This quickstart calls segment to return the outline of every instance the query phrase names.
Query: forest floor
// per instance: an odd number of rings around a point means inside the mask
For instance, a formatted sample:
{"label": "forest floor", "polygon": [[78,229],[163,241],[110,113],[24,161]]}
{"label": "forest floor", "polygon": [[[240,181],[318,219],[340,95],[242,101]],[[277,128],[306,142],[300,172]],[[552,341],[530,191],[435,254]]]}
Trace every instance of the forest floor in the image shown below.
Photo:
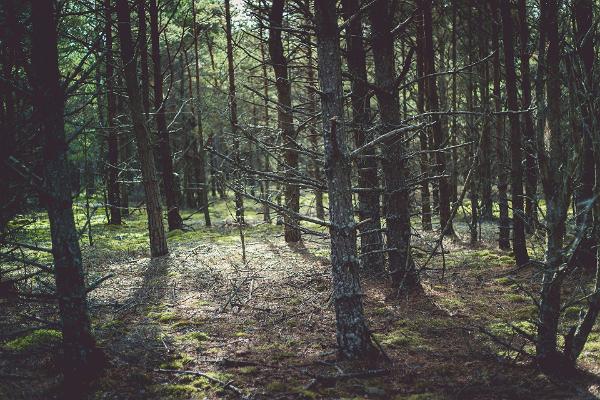
{"label": "forest floor", "polygon": [[[94,245],[82,247],[89,282],[108,275],[113,275],[89,295],[94,333],[111,364],[94,385],[92,399],[210,399],[218,398],[291,399],[397,399],[426,400],[451,398],[468,399],[535,399],[600,398],[600,329],[597,325],[579,363],[580,373],[573,379],[556,381],[537,372],[526,354],[533,349],[516,331],[532,332],[536,307],[526,293],[536,290],[537,275],[533,269],[515,271],[511,255],[494,249],[495,225],[482,224],[483,242],[476,247],[468,246],[467,224],[457,222],[458,238],[444,240],[444,255],[436,255],[423,270],[424,295],[395,299],[384,279],[363,277],[365,311],[371,331],[385,353],[375,365],[366,366],[335,360],[335,323],[331,297],[327,239],[307,238],[299,245],[287,245],[282,238],[282,227],[259,222],[262,217],[249,205],[245,230],[246,262],[242,260],[239,231],[223,201],[218,203],[213,214],[213,227],[205,228],[200,214],[193,214],[186,221],[190,230],[169,233],[170,256],[152,260],[147,255],[144,217],[138,213],[128,219],[123,227],[108,227],[100,214],[92,221]],[[0,312],[0,399],[57,399],[60,333],[51,329],[33,331],[16,338],[10,333],[55,317],[53,306],[20,300],[2,301]],[[419,233],[415,255],[419,266],[427,259],[427,246],[435,240],[436,234]],[[30,240],[45,231],[47,220],[22,220]],[[567,321],[577,319],[577,307],[566,309]]]}

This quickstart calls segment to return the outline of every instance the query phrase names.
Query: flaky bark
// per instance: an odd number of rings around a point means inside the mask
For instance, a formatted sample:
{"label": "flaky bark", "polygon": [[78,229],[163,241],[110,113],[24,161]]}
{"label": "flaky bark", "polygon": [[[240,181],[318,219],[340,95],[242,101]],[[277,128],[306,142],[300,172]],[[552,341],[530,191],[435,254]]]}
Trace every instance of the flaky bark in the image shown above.
{"label": "flaky bark", "polygon": [[71,170],[67,157],[68,146],[64,129],[64,107],[65,95],[60,81],[58,63],[56,11],[53,0],[36,0],[31,3],[31,20],[32,26],[31,43],[33,104],[34,110],[33,120],[36,132],[40,135],[44,165],[43,175],[44,183],[40,189],[41,199],[48,212],[53,253],[56,289],[62,329],[65,398],[73,398],[82,394],[86,382],[96,372],[99,353],[92,335],[88,312],[82,262],[77,230],[72,209],[71,186]]}
{"label": "flaky bark", "polygon": [[373,349],[363,313],[362,294],[358,271],[359,262],[356,253],[356,228],[354,222],[351,189],[351,164],[348,156],[347,137],[343,109],[343,93],[338,28],[334,1],[315,0],[318,59],[321,96],[323,128],[323,137],[326,155],[326,173],[329,193],[332,273],[333,277],[333,298],[336,314],[336,331],[339,350],[342,356],[353,359],[370,357]]}

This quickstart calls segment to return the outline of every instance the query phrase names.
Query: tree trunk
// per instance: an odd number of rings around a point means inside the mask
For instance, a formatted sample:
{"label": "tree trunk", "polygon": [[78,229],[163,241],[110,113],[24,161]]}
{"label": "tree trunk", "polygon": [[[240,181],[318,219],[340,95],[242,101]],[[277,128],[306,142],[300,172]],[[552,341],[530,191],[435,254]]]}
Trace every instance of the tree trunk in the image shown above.
{"label": "tree trunk", "polygon": [[199,206],[203,208],[204,217],[206,226],[211,226],[211,222],[208,197],[208,183],[206,169],[206,152],[204,148],[203,124],[202,119],[202,113],[200,101],[200,70],[198,44],[198,38],[199,34],[196,22],[197,14],[194,1],[192,2],[193,22],[195,74],[196,85],[195,90],[194,109],[196,116],[196,124],[197,129],[196,134],[192,139],[192,144],[194,151],[194,155],[198,157],[195,161],[196,173],[196,178],[199,180],[198,185],[202,185],[198,192],[199,198]]}
{"label": "tree trunk", "polygon": [[[425,98],[427,111],[434,112],[439,111],[439,103],[436,77],[432,75],[436,74],[435,65],[435,51],[433,45],[432,8],[432,0],[419,0],[419,5],[423,18],[423,32],[424,38],[423,42],[424,46],[423,53],[423,74],[429,77],[425,79],[426,94]],[[441,150],[446,144],[446,139],[445,134],[442,129],[441,118],[435,115],[432,118],[434,122],[432,129],[433,142],[435,149],[436,172],[440,177],[438,181],[440,226],[444,234],[449,235],[454,234],[452,223],[450,219],[450,188],[448,182],[446,166],[446,156],[445,152]]]}
{"label": "tree trunk", "polygon": [[[358,0],[342,0],[342,7],[343,15],[346,20],[352,19],[346,30],[347,55],[346,56],[349,73],[352,77],[351,86],[352,124],[354,135],[354,145],[358,148],[374,138],[366,134],[370,121],[370,111],[367,81],[366,54],[363,43],[362,20],[360,16],[355,16],[359,11],[360,6]],[[361,262],[369,271],[382,272],[385,266],[385,256],[383,252],[383,244],[380,209],[380,195],[376,190],[380,184],[377,174],[377,162],[375,156],[375,149],[365,152],[357,162],[358,174],[358,184],[360,188],[372,189],[372,191],[362,191],[358,193],[359,218],[362,223],[360,227],[361,255]]]}
{"label": "tree trunk", "polygon": [[[496,164],[499,216],[498,224],[499,230],[498,245],[501,250],[510,250],[510,224],[507,193],[508,183],[508,172],[504,125],[505,119],[504,115],[499,114],[495,116],[494,123],[496,142]],[[494,52],[493,61],[493,93],[495,112],[502,112],[501,73],[500,56],[499,51]],[[498,14],[498,4],[497,0],[493,0],[491,4],[492,34],[492,48],[499,49],[499,28],[500,22]]]}
{"label": "tree trunk", "polygon": [[[537,174],[534,125],[531,112],[528,112],[523,115],[523,133],[525,156],[525,204],[526,230],[531,233],[534,229],[537,218]],[[532,104],[530,72],[529,62],[530,54],[528,49],[529,41],[529,29],[527,19],[527,9],[526,0],[518,0],[518,9],[520,24],[519,30],[520,42],[520,64],[522,92],[522,98],[521,105],[523,109],[530,108]]]}
{"label": "tree trunk", "polygon": [[150,243],[151,257],[165,256],[168,252],[162,217],[160,201],[160,193],[152,150],[150,144],[149,134],[144,117],[137,75],[131,31],[131,22],[127,0],[117,0],[116,4],[120,42],[121,56],[124,67],[125,82],[129,99],[129,104],[137,146],[138,157],[142,173],[142,178],[144,186]]}
{"label": "tree trunk", "polygon": [[[419,280],[410,251],[411,228],[410,215],[410,192],[407,181],[408,172],[405,158],[406,154],[402,138],[393,137],[384,141],[384,147],[382,151],[382,166],[385,189],[384,195],[385,215],[387,226],[387,249],[389,257],[389,268],[393,286],[397,289],[409,291],[420,288]],[[390,33],[392,28],[391,7],[390,1],[384,0],[379,2],[377,7],[370,7],[370,16],[372,32],[372,48],[374,60],[376,93],[381,122],[381,133],[385,134],[399,127],[401,121],[399,109],[398,89],[396,83],[394,51],[394,40]]]}
{"label": "tree trunk", "polygon": [[367,358],[373,353],[373,349],[363,313],[362,294],[358,270],[359,265],[356,253],[356,229],[354,221],[351,188],[351,167],[348,153],[343,108],[343,93],[339,39],[335,2],[315,0],[318,59],[321,96],[323,128],[323,137],[326,155],[326,173],[330,198],[330,215],[331,253],[333,284],[333,298],[336,314],[337,340],[340,353],[343,357],[352,359]]}
{"label": "tree trunk", "polygon": [[521,149],[522,145],[521,127],[519,122],[517,94],[513,39],[513,25],[510,0],[501,0],[500,7],[502,20],[503,46],[505,59],[506,85],[507,100],[508,110],[512,112],[509,115],[510,130],[511,168],[511,181],[513,220],[513,249],[517,265],[521,266],[528,263],[529,259],[526,244],[524,211],[523,208],[523,186],[522,153]]}
{"label": "tree trunk", "polygon": [[[291,86],[288,74],[288,63],[284,53],[282,41],[283,13],[285,0],[274,0],[269,15],[269,52],[276,80],[276,84],[278,104],[278,125],[281,130],[284,150],[283,156],[285,165],[283,165],[285,175],[292,177],[298,174],[298,156],[296,140],[297,133],[293,125]],[[297,183],[286,183],[284,188],[285,208],[297,213],[299,209],[300,192]],[[297,229],[298,221],[285,213],[284,218],[284,234],[286,242],[297,242],[301,240],[301,232]]]}
{"label": "tree trunk", "polygon": [[63,363],[65,398],[82,395],[85,384],[97,371],[100,352],[96,348],[95,341],[92,335],[87,307],[86,292],[78,234],[73,215],[70,181],[71,169],[67,156],[68,148],[64,128],[64,103],[65,95],[60,81],[58,64],[57,33],[55,1],[49,0],[37,0],[31,2],[31,62],[34,115],[33,119],[36,129],[41,138],[44,167],[43,173],[44,183],[41,188],[41,199],[48,212],[52,244],[56,287],[62,330],[64,357]]}
{"label": "tree trunk", "polygon": [[[230,121],[234,148],[233,150],[236,163],[240,163],[240,139],[238,131],[238,123],[237,106],[233,52],[233,44],[231,20],[230,0],[225,0],[226,37],[227,45],[227,56],[228,70],[229,92],[228,97],[230,116]],[[237,166],[235,166],[236,170],[235,175],[236,175],[235,184],[237,192],[235,193],[236,213],[236,217],[238,224],[244,224],[244,210],[243,195],[239,192],[243,191],[243,183]]]}
{"label": "tree trunk", "polygon": [[110,0],[105,0],[104,4],[106,21],[105,30],[106,62],[106,81],[105,81],[107,96],[107,131],[108,135],[107,142],[108,155],[107,168],[107,192],[110,214],[109,224],[114,225],[121,225],[121,201],[119,184],[118,179],[119,172],[118,168],[119,160],[119,142],[116,128],[114,122],[116,108],[116,104],[114,86],[114,70],[112,28],[112,14]]}
{"label": "tree trunk", "polygon": [[160,50],[158,12],[157,0],[150,0],[149,9],[151,37],[151,52],[153,64],[154,90],[154,105],[155,117],[158,133],[159,148],[164,191],[166,200],[167,210],[168,231],[170,231],[183,228],[183,222],[179,212],[177,189],[175,183],[172,157],[171,153],[170,134],[167,127],[165,113],[165,105],[166,99],[163,98],[163,82]]}

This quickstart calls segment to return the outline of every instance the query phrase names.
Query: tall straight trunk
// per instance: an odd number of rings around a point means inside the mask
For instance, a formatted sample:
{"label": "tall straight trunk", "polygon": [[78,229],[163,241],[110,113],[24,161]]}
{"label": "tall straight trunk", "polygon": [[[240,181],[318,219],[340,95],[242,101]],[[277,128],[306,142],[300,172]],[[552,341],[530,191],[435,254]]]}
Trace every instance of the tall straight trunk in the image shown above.
{"label": "tall straight trunk", "polygon": [[163,85],[161,61],[160,48],[160,40],[157,0],[150,0],[149,7],[151,39],[151,54],[153,63],[154,91],[154,107],[155,117],[158,133],[159,148],[163,185],[166,200],[168,228],[170,231],[183,228],[183,222],[179,212],[177,188],[175,182],[169,131],[166,124],[165,107],[166,99],[163,98]]}
{"label": "tall straight trunk", "polygon": [[[523,133],[525,156],[525,202],[526,230],[529,232],[533,231],[537,217],[537,183],[538,179],[537,175],[535,137],[535,131],[531,112],[523,113]],[[518,0],[519,27],[520,47],[520,56],[521,88],[522,98],[521,105],[523,109],[530,108],[532,105],[530,70],[529,62],[530,54],[528,49],[530,37],[527,16],[527,9],[526,0]]]}
{"label": "tall straight trunk", "polygon": [[116,6],[117,12],[120,43],[120,50],[124,68],[125,83],[129,100],[129,104],[137,146],[138,157],[141,169],[144,188],[149,232],[151,257],[157,257],[166,255],[168,251],[162,216],[160,201],[160,193],[153,155],[150,143],[149,133],[144,116],[141,97],[137,77],[136,64],[132,39],[130,14],[127,0],[117,0]]}
{"label": "tall straight trunk", "polygon": [[[264,37],[264,29],[261,23],[260,28],[260,36],[261,40],[260,44],[261,64],[263,91],[264,126],[268,129],[270,124],[269,107],[269,85],[267,69],[267,60],[265,46],[266,39]],[[270,209],[269,205],[265,202],[263,206],[263,221],[269,223],[271,222]],[[268,150],[264,154],[264,169],[267,173],[271,171],[270,156]],[[264,182],[264,199],[270,200],[270,182],[267,178]],[[267,139],[268,144],[272,142],[270,135]]]}
{"label": "tall straight trunk", "polygon": [[68,147],[64,129],[64,109],[65,95],[60,81],[58,62],[58,40],[56,18],[58,13],[53,0],[37,0],[31,2],[31,64],[34,114],[33,119],[36,130],[41,137],[44,166],[43,175],[44,183],[41,189],[41,199],[47,210],[49,217],[57,296],[61,321],[64,356],[63,364],[65,399],[81,394],[85,383],[96,371],[99,352],[96,348],[95,341],[92,335],[88,312],[82,262],[77,230],[73,214],[70,182],[71,170],[67,157]]}
{"label": "tall straight trunk", "polygon": [[[494,125],[496,141],[496,167],[499,213],[498,225],[499,229],[498,244],[499,248],[503,250],[510,250],[510,223],[507,192],[508,184],[508,173],[507,156],[505,140],[505,117],[500,114],[496,114],[494,121]],[[501,73],[500,54],[498,50],[494,53],[493,60],[493,88],[494,106],[497,113],[502,111]],[[493,0],[490,6],[491,10],[492,28],[492,46],[495,49],[499,49],[499,28],[500,22],[498,12],[498,4],[497,0]]]}
{"label": "tall straight trunk", "polygon": [[344,118],[343,93],[339,39],[335,2],[315,0],[318,60],[322,110],[323,136],[327,161],[326,173],[330,200],[330,217],[331,253],[333,284],[333,298],[336,315],[336,336],[341,355],[349,359],[368,358],[373,352],[373,348],[363,312],[362,293],[359,277],[359,265],[356,253],[356,232],[353,214],[351,187],[351,166],[348,154],[347,135]]}
{"label": "tall straight trunk", "polygon": [[505,62],[506,82],[506,89],[508,110],[512,112],[508,116],[510,125],[511,175],[511,186],[512,196],[511,200],[513,213],[513,249],[516,262],[519,267],[529,262],[529,258],[526,245],[524,210],[523,209],[523,198],[522,141],[521,127],[519,119],[518,108],[517,89],[516,85],[517,81],[515,66],[513,32],[513,23],[511,13],[511,5],[509,0],[500,0],[500,6],[502,21],[503,45]]}
{"label": "tall straight trunk", "polygon": [[[132,157],[132,139],[130,130],[126,128],[124,129],[119,129],[119,147],[120,165],[124,166],[124,170],[122,171],[123,181],[121,185],[121,215],[124,217],[130,215],[129,205],[128,186],[131,182],[132,176],[130,164]],[[126,114],[124,100],[125,96],[117,96],[116,101],[116,105],[117,115],[122,116]],[[121,74],[117,74],[116,86],[120,92],[123,88],[123,82]],[[123,125],[120,122],[119,125]]]}
{"label": "tall straight trunk", "polygon": [[[278,104],[278,124],[281,132],[284,150],[283,156],[285,165],[283,165],[285,175],[292,177],[297,174],[298,164],[298,156],[296,139],[297,133],[293,125],[291,85],[288,74],[288,62],[284,54],[282,39],[283,15],[285,0],[274,0],[269,15],[269,51],[273,68],[275,74]],[[286,183],[284,189],[285,207],[294,212],[299,212],[300,189],[296,183]],[[284,234],[286,242],[296,242],[301,240],[301,232],[296,227],[299,222],[287,214],[284,214]]]}
{"label": "tall straight trunk", "polygon": [[[184,116],[181,123],[182,127],[183,145],[182,157],[183,165],[183,186],[185,206],[189,208],[198,208],[200,199],[195,196],[200,193],[196,188],[199,181],[196,173],[197,169],[197,160],[195,136],[193,132],[194,118]],[[189,97],[193,99],[193,85],[187,49],[184,48],[182,56],[180,60],[180,98],[182,102],[186,98],[185,83],[187,82]],[[190,104],[190,113],[195,116],[194,104]]]}
{"label": "tall straight trunk", "polygon": [[[426,94],[425,98],[427,111],[434,112],[439,111],[439,103],[436,76],[432,76],[436,73],[435,64],[435,50],[433,44],[432,1],[433,0],[419,0],[419,7],[421,11],[423,19],[423,32],[424,38],[423,43],[424,47],[423,52],[423,74],[429,77],[425,79]],[[436,151],[435,155],[436,167],[436,172],[440,177],[438,181],[440,226],[444,234],[449,235],[454,234],[452,223],[450,219],[450,188],[448,182],[446,166],[446,156],[445,152],[441,150],[446,144],[446,137],[442,127],[440,116],[434,115],[433,118],[434,124],[432,128],[433,143]]]}
{"label": "tall straight trunk", "polygon": [[140,56],[140,68],[142,103],[146,119],[148,119],[150,111],[150,106],[149,93],[150,89],[149,80],[149,67],[148,62],[147,39],[146,8],[146,0],[137,0],[138,28],[138,49]]}
{"label": "tall straight trunk", "polygon": [[[481,219],[487,221],[491,221],[493,217],[492,184],[492,166],[493,154],[491,138],[490,120],[488,116],[490,111],[489,80],[489,66],[487,62],[482,62],[479,67],[480,108],[484,115],[481,120],[481,153],[484,157],[479,157],[478,161],[480,166],[481,206]],[[482,59],[487,56],[489,45],[489,37],[487,27],[479,30],[479,58]],[[479,6],[477,15],[481,21],[486,20],[486,4]],[[475,148],[474,152],[478,151]]]}
{"label": "tall straight trunk", "polygon": [[[547,207],[546,216],[546,225],[547,233],[546,240],[545,263],[542,274],[542,282],[536,343],[536,359],[541,368],[551,373],[561,369],[564,359],[557,349],[557,341],[561,304],[561,287],[563,279],[559,274],[559,270],[564,261],[563,249],[569,196],[563,170],[566,166],[565,148],[566,142],[561,131],[561,110],[560,39],[558,31],[558,0],[543,0],[542,4],[540,28],[547,36],[548,41],[546,59],[546,88],[548,109],[546,133],[549,149],[549,154],[541,154],[540,167]],[[543,143],[545,138],[539,137],[538,142]]]}
{"label": "tall straight trunk", "polygon": [[[354,145],[358,148],[373,139],[366,131],[370,122],[370,109],[367,83],[366,54],[363,43],[363,37],[362,20],[359,13],[360,4],[358,0],[342,0],[342,10],[344,18],[351,21],[346,29],[346,35],[347,51],[346,56],[349,73],[352,77],[351,86],[352,124],[354,136]],[[359,218],[362,223],[360,227],[361,260],[368,270],[379,272],[383,271],[385,264],[385,256],[383,252],[383,242],[381,226],[380,203],[380,195],[376,190],[380,184],[377,174],[378,165],[375,156],[375,150],[371,149],[362,156],[357,162],[359,187],[367,189],[372,191],[361,191],[358,195]]]}
{"label": "tall straight trunk", "polygon": [[121,225],[121,213],[120,209],[121,203],[120,189],[118,179],[119,172],[118,168],[119,160],[119,142],[116,128],[114,122],[116,108],[116,104],[114,86],[114,68],[112,30],[112,13],[110,0],[105,0],[104,5],[106,22],[105,27],[106,67],[106,76],[105,81],[107,96],[107,118],[106,123],[108,136],[107,141],[108,158],[107,165],[107,192],[110,214],[109,224],[114,225]]}
{"label": "tall straight trunk", "polygon": [[197,13],[194,2],[192,2],[193,24],[195,75],[196,84],[195,88],[194,109],[196,116],[196,134],[192,139],[192,143],[194,154],[198,158],[195,160],[196,174],[196,179],[200,179],[198,183],[201,187],[198,193],[199,197],[199,206],[203,208],[204,217],[206,226],[211,226],[211,222],[208,197],[208,182],[206,170],[206,152],[204,148],[204,139],[201,104],[200,103],[200,70],[198,44],[199,36],[196,23]]}
{"label": "tall straight trunk", "polygon": [[[233,44],[231,18],[230,0],[225,0],[226,37],[227,47],[228,78],[229,86],[228,98],[230,115],[231,132],[233,137],[234,155],[236,162],[240,163],[240,139],[238,131],[237,101],[236,94],[235,75],[233,55]],[[238,192],[235,193],[236,213],[237,223],[244,224],[244,210],[243,195],[239,192],[243,190],[243,183],[240,174],[236,171],[235,187]]]}
{"label": "tall straight trunk", "polygon": [[[307,72],[308,85],[315,86],[315,81],[313,65],[312,45],[308,42],[307,47],[307,61],[308,65]],[[323,201],[323,192],[319,189],[314,189],[315,199],[315,210],[317,218],[324,219],[325,215]],[[317,114],[317,103],[316,96],[313,90],[309,89],[307,94],[309,98],[308,101],[308,112],[310,116]],[[314,123],[311,123],[309,130],[309,140],[314,151],[318,151],[319,144],[317,131]],[[311,166],[312,178],[318,181],[322,180],[320,162],[317,158],[316,159],[311,160]]]}
{"label": "tall straight trunk", "polygon": [[[469,197],[471,212],[469,227],[470,244],[475,245],[478,240],[479,202],[479,185],[481,180],[479,174],[475,174],[473,177],[469,186]],[[477,126],[473,115],[466,115],[467,136],[472,143],[470,147],[470,157],[477,157],[477,145],[478,141]],[[466,78],[465,86],[466,96],[466,106],[467,110],[475,110],[476,98],[476,88],[473,74],[469,74]],[[466,53],[467,63],[470,64],[474,62],[474,45],[471,34],[467,36],[466,43]],[[472,32],[474,28],[473,23],[474,21],[472,9],[467,9],[467,27],[469,32]],[[481,171],[481,166],[479,157],[474,159],[473,166],[475,170]]]}
{"label": "tall straight trunk", "polygon": [[[421,153],[419,157],[419,161],[420,171],[424,178],[421,183],[420,193],[421,197],[421,223],[423,231],[430,231],[433,229],[432,222],[431,197],[429,180],[427,178],[430,172],[429,169],[428,140],[426,131],[422,130],[419,134],[419,141]],[[417,107],[417,112],[422,115],[425,111],[425,99],[426,93],[424,74],[424,51],[425,45],[424,40],[423,21],[421,17],[417,21],[416,32],[417,44],[416,48],[417,58],[417,99],[416,103]]]}
{"label": "tall straight trunk", "polygon": [[[398,289],[409,291],[420,288],[419,280],[411,254],[410,246],[411,232],[410,209],[410,192],[407,180],[408,172],[405,158],[406,153],[403,141],[405,137],[392,137],[383,141],[382,158],[382,166],[385,190],[384,194],[385,216],[387,227],[387,249],[389,257],[389,268],[393,286]],[[398,128],[401,122],[395,66],[394,49],[394,41],[391,33],[392,25],[391,2],[387,0],[381,0],[376,7],[371,7],[369,12],[372,34],[372,47],[375,70],[375,84],[378,88],[376,93],[381,123],[381,133],[384,134]]]}
{"label": "tall straight trunk", "polygon": [[[458,162],[458,149],[455,146],[451,151],[451,159],[452,167],[450,179],[450,198],[453,203],[457,203],[458,191],[458,177],[459,173]],[[451,51],[452,65],[453,70],[457,68],[457,9],[457,5],[454,0],[452,3],[452,33],[451,37],[452,43]],[[451,132],[450,145],[456,146],[458,142],[458,129],[457,116],[452,114]],[[452,73],[452,96],[451,100],[452,104],[452,110],[457,110],[457,73]]]}

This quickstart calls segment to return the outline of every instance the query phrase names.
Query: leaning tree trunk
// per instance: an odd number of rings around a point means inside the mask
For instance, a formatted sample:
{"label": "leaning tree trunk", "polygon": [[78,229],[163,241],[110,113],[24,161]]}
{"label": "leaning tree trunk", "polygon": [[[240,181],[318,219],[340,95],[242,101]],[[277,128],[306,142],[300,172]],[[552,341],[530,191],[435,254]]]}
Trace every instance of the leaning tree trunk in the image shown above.
{"label": "leaning tree trunk", "polygon": [[168,250],[162,217],[159,186],[150,141],[148,129],[146,125],[138,83],[131,29],[131,23],[129,9],[127,0],[117,0],[116,4],[121,56],[123,63],[126,88],[129,99],[129,104],[137,146],[138,157],[141,169],[144,188],[149,231],[151,256],[157,257],[167,254]]}
{"label": "leaning tree trunk", "polygon": [[165,113],[165,103],[166,99],[163,98],[163,85],[160,50],[158,12],[157,0],[150,0],[149,8],[151,39],[151,54],[153,63],[154,91],[154,105],[155,117],[158,133],[159,149],[164,191],[166,200],[168,228],[170,231],[183,228],[183,222],[179,212],[177,188],[175,183],[169,131],[167,127]]}
{"label": "leaning tree trunk", "polygon": [[333,283],[333,297],[336,314],[337,340],[341,355],[352,359],[369,357],[373,351],[369,333],[363,314],[362,293],[358,270],[359,265],[356,253],[356,228],[354,224],[351,185],[351,165],[348,153],[343,107],[343,93],[339,39],[335,2],[319,0],[315,0],[318,59],[322,110],[323,134],[326,156],[326,173],[329,193],[330,215],[331,254]]}
{"label": "leaning tree trunk", "polygon": [[[402,137],[392,137],[384,141],[384,147],[381,155],[385,189],[384,195],[385,215],[387,226],[387,249],[389,256],[389,266],[392,283],[395,288],[409,291],[420,288],[419,280],[410,251],[411,228],[410,213],[410,192],[407,180],[408,172],[405,159],[406,153]],[[390,0],[381,0],[376,7],[371,7],[370,14],[372,33],[372,48],[374,60],[376,93],[381,122],[381,133],[385,134],[399,127],[401,122],[396,77],[394,53],[394,40],[390,33],[392,28],[391,5]]]}
{"label": "leaning tree trunk", "polygon": [[[276,84],[278,104],[278,121],[282,134],[284,153],[284,163],[285,175],[292,177],[298,174],[298,156],[296,139],[297,133],[293,125],[291,85],[288,74],[288,62],[285,56],[282,41],[283,13],[285,0],[274,0],[269,15],[269,52],[276,80]],[[284,189],[285,207],[295,213],[299,212],[300,189],[297,184],[287,182]],[[301,232],[297,227],[299,222],[288,214],[284,214],[284,234],[286,242],[297,242],[301,240]]]}
{"label": "leaning tree trunk", "polygon": [[67,399],[75,395],[81,395],[85,383],[95,372],[95,362],[99,353],[92,335],[87,307],[86,292],[80,248],[72,207],[71,188],[69,184],[72,170],[67,158],[68,146],[64,129],[64,108],[65,94],[60,81],[58,64],[57,33],[55,1],[50,0],[37,0],[31,2],[31,15],[32,31],[31,36],[32,98],[34,109],[33,122],[41,140],[44,165],[44,183],[40,189],[40,197],[48,212],[51,235],[56,287],[62,330],[64,354],[63,358],[64,385]]}
{"label": "leaning tree trunk", "polygon": [[510,112],[508,117],[510,125],[511,173],[512,208],[513,214],[513,249],[517,265],[521,266],[527,263],[529,259],[526,245],[523,191],[522,150],[521,152],[522,142],[521,129],[518,112],[517,88],[516,86],[517,80],[515,68],[513,37],[513,24],[509,0],[501,0],[500,6],[502,21],[503,45],[505,62],[507,105]]}
{"label": "leaning tree trunk", "polygon": [[107,119],[106,123],[108,136],[107,141],[108,158],[107,165],[107,192],[110,214],[109,224],[114,225],[120,225],[122,221],[120,208],[121,204],[120,188],[118,180],[119,148],[119,142],[116,128],[114,123],[116,108],[116,103],[114,87],[114,68],[113,51],[112,28],[112,13],[110,0],[106,0],[104,5],[106,22],[105,29],[106,63],[105,71],[106,75],[105,79],[107,98]]}
{"label": "leaning tree trunk", "polygon": [[[354,134],[354,143],[357,148],[372,140],[371,136],[367,134],[367,129],[370,122],[370,108],[368,102],[368,94],[366,60],[366,54],[363,43],[363,37],[362,20],[359,13],[359,0],[342,0],[342,9],[344,18],[350,22],[346,30],[347,55],[346,56],[349,73],[352,77],[351,87],[352,122]],[[380,208],[380,195],[377,191],[379,184],[377,173],[378,166],[375,156],[375,149],[370,149],[357,162],[359,187],[367,190],[359,192],[358,197],[359,217],[361,222],[360,231],[360,245],[362,263],[369,271],[382,272],[385,265],[385,256],[382,251],[383,247]]]}

